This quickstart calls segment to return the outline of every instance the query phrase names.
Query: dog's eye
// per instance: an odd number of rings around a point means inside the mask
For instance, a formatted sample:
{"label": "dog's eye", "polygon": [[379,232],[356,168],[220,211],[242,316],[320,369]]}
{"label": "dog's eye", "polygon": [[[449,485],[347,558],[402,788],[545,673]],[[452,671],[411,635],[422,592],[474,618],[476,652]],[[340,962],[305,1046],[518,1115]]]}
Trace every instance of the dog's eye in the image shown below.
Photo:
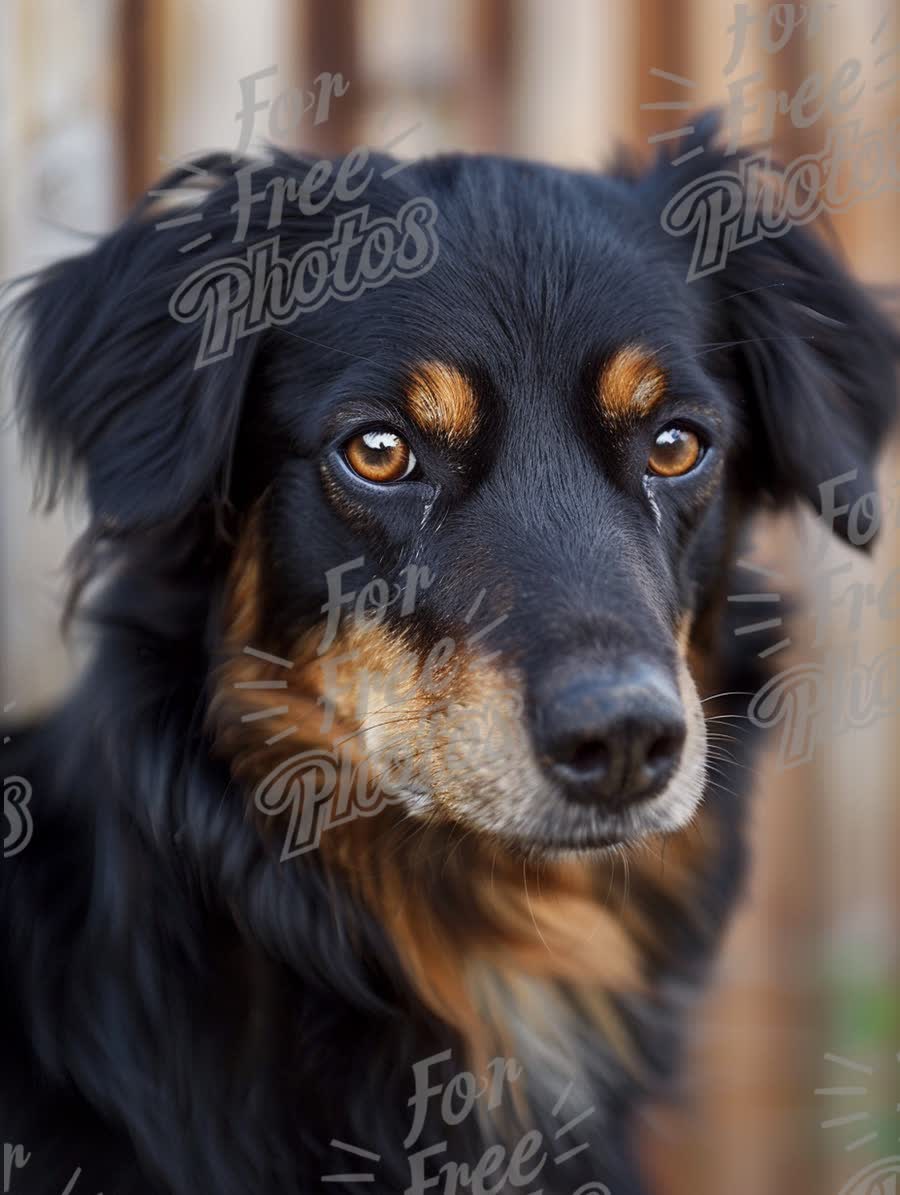
{"label": "dog's eye", "polygon": [[648,470],[653,474],[664,477],[677,477],[690,472],[698,463],[702,455],[702,445],[697,433],[678,425],[673,425],[663,429],[657,434],[648,462]]}
{"label": "dog's eye", "polygon": [[387,483],[399,481],[411,474],[416,465],[416,458],[406,441],[396,433],[388,430],[376,429],[359,434],[351,438],[344,447],[345,459],[354,472],[366,480],[375,483]]}

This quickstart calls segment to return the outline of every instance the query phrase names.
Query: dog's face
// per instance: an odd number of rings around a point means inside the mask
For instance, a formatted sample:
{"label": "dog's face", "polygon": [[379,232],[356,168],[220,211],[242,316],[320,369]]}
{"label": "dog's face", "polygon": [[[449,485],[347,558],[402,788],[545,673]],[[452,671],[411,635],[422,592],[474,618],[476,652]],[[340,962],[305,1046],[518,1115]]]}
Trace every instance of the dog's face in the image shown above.
{"label": "dog's face", "polygon": [[[685,657],[700,579],[723,507],[723,481],[734,419],[724,392],[697,364],[696,341],[708,339],[689,287],[675,270],[655,269],[622,194],[583,183],[553,198],[559,179],[532,170],[485,168],[501,188],[493,220],[481,209],[478,190],[445,214],[447,244],[428,273],[411,285],[391,284],[361,299],[339,320],[324,310],[312,340],[342,346],[340,354],[281,335],[275,346],[292,385],[253,417],[266,421],[268,474],[254,527],[266,601],[252,643],[297,664],[270,700],[289,709],[253,729],[258,740],[299,724],[291,739],[294,750],[319,740],[324,713],[298,713],[290,696],[301,691],[334,705],[342,744],[416,816],[438,816],[527,847],[593,847],[684,824],[700,799],[704,777],[704,720]],[[603,206],[595,229],[585,217],[590,202]],[[541,228],[551,204],[559,223]]]}
{"label": "dog's face", "polygon": [[[187,270],[170,243],[138,221],[127,231],[116,288],[129,287],[128,244],[151,245],[157,290],[133,297],[146,350],[145,398],[136,384],[132,406],[112,384],[108,364],[138,350],[134,329],[98,349],[107,365],[89,361],[98,406],[94,433],[70,450],[85,463],[97,514],[126,529],[171,522],[226,495],[234,542],[214,663],[213,724],[239,775],[257,785],[284,759],[323,776],[322,751],[331,754],[330,786],[345,761],[364,790],[376,790],[402,815],[447,822],[528,851],[595,848],[683,826],[697,808],[705,782],[705,722],[688,658],[694,627],[721,606],[721,588],[740,522],[762,495],[815,497],[817,482],[853,468],[860,493],[885,411],[889,356],[861,295],[809,238],[748,248],[743,271],[688,283],[689,248],[662,233],[657,214],[670,180],[600,179],[498,160],[457,158],[412,166],[370,198],[377,210],[392,214],[411,197],[425,196],[436,206],[438,255],[426,272],[370,289],[350,303],[333,300],[285,325],[239,339],[231,356],[199,370],[191,367],[197,327],[176,326],[163,305]],[[285,258],[323,230],[298,213],[283,215],[281,252]],[[807,343],[825,318],[856,339],[822,352]],[[235,197],[227,182],[206,201],[210,222],[223,221]],[[79,381],[88,412],[90,377]]]}

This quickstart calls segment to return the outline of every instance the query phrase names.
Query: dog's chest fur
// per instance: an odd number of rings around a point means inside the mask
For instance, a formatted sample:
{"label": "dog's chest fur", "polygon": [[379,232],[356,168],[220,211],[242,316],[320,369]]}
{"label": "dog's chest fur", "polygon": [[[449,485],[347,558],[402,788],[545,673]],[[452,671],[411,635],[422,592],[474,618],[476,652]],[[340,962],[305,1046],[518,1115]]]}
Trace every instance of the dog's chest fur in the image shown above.
{"label": "dog's chest fur", "polygon": [[[28,882],[19,887],[13,921],[38,925],[27,966],[16,960],[25,990],[5,1023],[10,1028],[27,1012],[31,1037],[46,1023],[57,1027],[43,1064],[70,1073],[111,1119],[104,1125],[76,1098],[73,1123],[90,1125],[43,1154],[63,1186],[78,1165],[106,1192],[183,1191],[316,1190],[322,1176],[346,1173],[352,1160],[333,1140],[379,1154],[370,1190],[394,1193],[410,1184],[410,1156],[431,1148],[427,1165],[476,1164],[495,1145],[510,1155],[527,1132],[541,1135],[542,1189],[562,1195],[593,1179],[625,1194],[642,1190],[632,1160],[634,1097],[674,1065],[680,1006],[696,986],[733,898],[740,831],[734,815],[711,796],[701,827],[669,842],[663,853],[631,858],[626,881],[624,864],[544,866],[538,874],[495,861],[491,870],[461,847],[431,870],[432,888],[414,886],[397,905],[384,872],[377,877],[380,909],[367,892],[295,869],[290,886],[266,864],[238,809],[223,813],[211,787],[207,809],[196,785],[177,840],[190,853],[220,811],[223,854],[203,864],[216,872],[215,909],[147,853],[148,828],[107,806],[96,826],[94,880],[66,872],[66,849],[80,854],[62,810],[45,803],[49,822],[28,861]],[[438,1096],[429,1098],[421,1130],[409,1146],[418,1066],[430,1058],[429,1081],[443,1090],[462,1074],[513,1068],[496,1109],[479,1103],[457,1123],[447,1124]],[[35,1127],[74,1097],[52,1083],[31,1101],[18,1099],[8,1124],[41,1156]],[[101,920],[88,914],[93,898],[116,887],[132,896]],[[168,1189],[139,1178],[128,1137],[138,1141],[145,1161],[164,1174]],[[65,885],[74,925],[85,911],[89,929],[69,927],[52,912]],[[125,1045],[114,1071],[103,1058],[110,1031]],[[5,1105],[32,1063],[23,1058],[18,1081],[12,1064]],[[81,1145],[97,1134],[98,1172]]]}

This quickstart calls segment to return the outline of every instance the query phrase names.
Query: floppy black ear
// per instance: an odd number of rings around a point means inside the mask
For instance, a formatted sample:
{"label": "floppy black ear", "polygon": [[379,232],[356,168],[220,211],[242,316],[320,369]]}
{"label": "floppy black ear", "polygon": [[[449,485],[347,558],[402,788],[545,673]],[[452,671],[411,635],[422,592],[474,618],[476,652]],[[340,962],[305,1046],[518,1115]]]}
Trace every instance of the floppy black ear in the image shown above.
{"label": "floppy black ear", "polygon": [[[19,373],[18,404],[27,436],[38,451],[52,503],[74,474],[83,475],[95,519],[119,531],[159,523],[183,514],[201,500],[221,501],[227,489],[229,462],[259,335],[236,341],[230,354],[198,368],[198,326],[177,321],[169,311],[173,294],[200,267],[241,248],[230,245],[234,220],[228,200],[215,198],[239,164],[219,154],[164,179],[159,188],[175,194],[185,181],[203,176],[211,197],[194,209],[196,222],[162,228],[184,210],[152,213],[149,199],[117,230],[84,255],[55,264],[42,273],[19,302],[13,318],[23,322],[16,367]],[[200,252],[180,252],[187,242],[210,233]]]}
{"label": "floppy black ear", "polygon": [[716,145],[718,115],[709,114],[696,121],[696,132],[661,159],[636,185],[652,198],[663,229],[682,247],[684,275],[707,295],[711,319],[707,360],[732,381],[753,436],[753,481],[780,503],[800,495],[826,514],[835,532],[854,543],[870,542],[873,529],[866,521],[877,517],[873,468],[877,452],[897,412],[896,362],[900,345],[897,332],[824,241],[809,229],[779,218],[787,197],[784,175],[762,157],[749,152],[727,155]]}

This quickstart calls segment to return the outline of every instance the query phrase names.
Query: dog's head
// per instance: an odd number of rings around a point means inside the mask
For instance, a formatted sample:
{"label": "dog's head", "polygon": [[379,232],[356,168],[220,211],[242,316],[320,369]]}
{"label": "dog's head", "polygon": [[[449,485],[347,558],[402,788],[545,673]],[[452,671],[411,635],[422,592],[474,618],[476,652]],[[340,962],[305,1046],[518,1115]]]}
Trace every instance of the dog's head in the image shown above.
{"label": "dog's head", "polygon": [[[236,772],[262,794],[275,775],[271,812],[296,779],[310,801],[387,803],[392,810],[477,831],[522,849],[591,848],[685,825],[700,802],[705,780],[705,721],[688,654],[701,633],[708,644],[741,521],[761,502],[817,501],[819,483],[846,473],[847,503],[872,489],[871,463],[894,408],[893,342],[885,323],[820,241],[801,228],[733,250],[718,271],[688,282],[691,246],[660,227],[664,206],[699,173],[732,170],[705,133],[703,163],[600,177],[494,158],[453,156],[403,166],[378,158],[332,170],[282,156],[263,164],[205,161],[207,190],[188,225],[148,204],[88,255],[52,268],[29,297],[23,413],[56,472],[83,471],[96,530],[129,549],[152,537],[191,537],[221,599],[213,608],[211,723]],[[163,184],[177,197],[186,175]]]}

